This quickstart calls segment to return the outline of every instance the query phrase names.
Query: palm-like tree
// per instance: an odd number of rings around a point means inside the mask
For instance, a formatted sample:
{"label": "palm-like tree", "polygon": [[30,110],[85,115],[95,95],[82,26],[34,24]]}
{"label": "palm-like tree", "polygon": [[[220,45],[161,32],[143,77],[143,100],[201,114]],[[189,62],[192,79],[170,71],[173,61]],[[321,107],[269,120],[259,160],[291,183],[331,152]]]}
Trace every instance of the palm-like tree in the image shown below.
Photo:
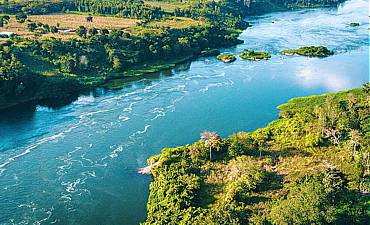
{"label": "palm-like tree", "polygon": [[212,161],[212,149],[216,149],[218,152],[222,145],[222,138],[214,132],[206,131],[202,133],[201,132],[200,138],[201,136],[201,139],[205,140],[205,146],[209,148],[210,161]]}
{"label": "palm-like tree", "polygon": [[362,134],[357,130],[352,130],[349,132],[350,138],[350,140],[349,145],[353,147],[353,154],[355,154],[357,149],[361,146],[362,142]]}

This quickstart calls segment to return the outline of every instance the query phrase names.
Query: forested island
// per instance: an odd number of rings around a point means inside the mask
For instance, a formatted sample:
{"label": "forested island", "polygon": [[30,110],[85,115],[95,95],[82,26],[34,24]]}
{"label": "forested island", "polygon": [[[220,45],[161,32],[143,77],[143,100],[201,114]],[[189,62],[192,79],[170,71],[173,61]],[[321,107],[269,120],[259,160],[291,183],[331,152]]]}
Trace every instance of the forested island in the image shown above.
{"label": "forested island", "polygon": [[251,50],[245,49],[239,56],[243,59],[252,60],[256,61],[264,59],[265,60],[267,60],[271,58],[271,55],[265,52],[258,52]]}
{"label": "forested island", "polygon": [[161,154],[153,157],[148,160],[153,178],[150,188],[150,194],[147,207],[148,213],[146,224],[292,224],[370,224],[369,196],[370,190],[370,147],[370,82],[362,88],[315,96],[296,98],[278,107],[280,111],[279,118],[265,127],[252,132],[240,132],[223,139],[214,132],[205,131],[200,135],[201,140],[193,144],[174,148],[163,149]]}
{"label": "forested island", "polygon": [[286,50],[282,50],[281,53],[285,55],[295,55],[295,54],[303,56],[314,57],[326,57],[330,56],[334,54],[335,53],[327,48],[328,47],[322,46],[308,46],[304,47],[301,47],[297,49]]}
{"label": "forested island", "polygon": [[126,78],[171,68],[178,63],[200,55],[208,50],[235,45],[241,42],[237,36],[250,25],[243,19],[249,15],[254,15],[274,11],[316,7],[336,6],[343,0],[307,0],[298,2],[289,0],[285,1],[243,1],[233,0],[211,1],[190,1],[182,2],[174,1],[106,0],[102,1],[92,0],[63,0],[44,1],[2,0],[0,11],[0,109],[6,108],[25,102],[46,99],[62,99],[81,90],[99,86],[118,88],[124,83]]}

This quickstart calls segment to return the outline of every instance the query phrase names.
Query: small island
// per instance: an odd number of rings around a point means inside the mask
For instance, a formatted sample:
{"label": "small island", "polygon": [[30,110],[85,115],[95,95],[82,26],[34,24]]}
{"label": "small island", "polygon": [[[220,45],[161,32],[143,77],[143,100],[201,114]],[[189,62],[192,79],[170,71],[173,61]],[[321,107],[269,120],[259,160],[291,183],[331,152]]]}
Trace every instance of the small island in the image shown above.
{"label": "small island", "polygon": [[225,53],[220,55],[219,56],[218,54],[217,59],[222,61],[226,63],[230,63],[236,61],[236,58],[234,54],[229,53]]}
{"label": "small island", "polygon": [[356,27],[361,25],[357,22],[353,22],[348,25],[351,27]]}
{"label": "small island", "polygon": [[334,54],[335,53],[327,48],[328,47],[322,46],[305,46],[307,47],[303,47],[296,49],[286,50],[282,50],[281,53],[285,55],[293,55],[295,54],[303,56],[314,57],[326,57],[330,56]]}
{"label": "small island", "polygon": [[270,59],[271,57],[271,55],[265,52],[257,52],[253,50],[251,50],[245,49],[239,56],[243,59],[258,61],[263,59],[266,60]]}

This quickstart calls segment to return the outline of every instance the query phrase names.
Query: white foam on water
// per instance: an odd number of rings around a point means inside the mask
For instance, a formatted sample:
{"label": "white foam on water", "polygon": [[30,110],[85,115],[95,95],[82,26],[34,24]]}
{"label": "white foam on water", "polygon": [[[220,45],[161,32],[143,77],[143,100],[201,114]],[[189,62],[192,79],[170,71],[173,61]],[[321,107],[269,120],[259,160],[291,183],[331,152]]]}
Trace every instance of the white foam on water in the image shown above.
{"label": "white foam on water", "polygon": [[22,157],[30,153],[35,149],[41,145],[50,142],[56,142],[59,140],[63,139],[67,134],[71,132],[84,122],[84,120],[94,115],[105,112],[109,112],[111,110],[99,110],[97,111],[84,113],[78,116],[80,120],[76,123],[72,125],[68,128],[56,134],[42,138],[42,139],[36,141],[30,145],[23,149],[23,151],[13,156],[11,156],[4,161],[4,162],[0,164],[0,176],[4,172],[6,167],[13,162]]}
{"label": "white foam on water", "polygon": [[118,156],[118,153],[123,151],[123,146],[120,146],[118,147],[112,151],[110,155],[109,154],[110,158],[114,158]]}
{"label": "white foam on water", "polygon": [[130,117],[129,117],[125,115],[120,115],[118,118],[119,120],[123,122],[126,121],[130,120]]}
{"label": "white foam on water", "polygon": [[0,176],[4,172],[6,167],[13,162],[19,158],[20,158],[30,153],[39,146],[43,144],[51,141],[55,141],[65,137],[66,134],[71,132],[73,130],[78,127],[78,125],[74,125],[67,129],[54,135],[43,138],[37,141],[24,149],[22,152],[8,158],[7,159],[6,161],[1,164],[0,165]]}
{"label": "white foam on water", "polygon": [[50,207],[52,208],[48,210],[45,210],[46,217],[43,218],[37,221],[35,221],[35,224],[42,224],[44,222],[48,221],[51,217],[54,210],[54,207]]}
{"label": "white foam on water", "polygon": [[15,183],[12,185],[5,186],[3,189],[6,190],[13,188],[20,185],[21,183],[21,182],[17,175],[15,173],[13,176],[13,179]]}
{"label": "white foam on water", "polygon": [[146,133],[151,126],[152,125],[145,125],[144,130],[138,131],[134,134],[142,134]]}
{"label": "white foam on water", "polygon": [[152,121],[158,119],[160,117],[164,117],[166,114],[165,109],[162,107],[157,107],[153,109],[150,112],[156,115],[151,119]]}
{"label": "white foam on water", "polygon": [[359,11],[368,13],[370,11],[368,11],[370,6],[369,5],[369,1],[363,0],[350,0],[352,1],[347,1],[341,4],[339,8],[338,9],[338,14],[347,14],[358,13]]}

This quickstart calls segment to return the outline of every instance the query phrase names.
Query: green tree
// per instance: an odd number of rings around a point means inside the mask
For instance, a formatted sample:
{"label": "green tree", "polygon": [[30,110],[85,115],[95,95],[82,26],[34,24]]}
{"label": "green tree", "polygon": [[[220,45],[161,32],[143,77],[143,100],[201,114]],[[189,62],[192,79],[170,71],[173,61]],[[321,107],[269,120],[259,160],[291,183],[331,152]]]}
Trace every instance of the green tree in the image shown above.
{"label": "green tree", "polygon": [[92,24],[93,20],[93,16],[89,15],[86,17],[86,21],[89,22],[91,22]]}
{"label": "green tree", "polygon": [[31,30],[31,32],[35,31],[35,30],[37,27],[36,23],[32,22],[27,25],[27,26],[30,32]]}
{"label": "green tree", "polygon": [[90,36],[94,36],[98,34],[98,30],[95,28],[91,28],[91,30],[90,28],[88,32]]}
{"label": "green tree", "polygon": [[8,24],[8,23],[10,19],[11,18],[7,15],[2,15],[4,16],[0,16],[0,27],[2,27],[7,24]]}
{"label": "green tree", "polygon": [[309,180],[309,179],[298,185],[291,188],[289,193],[286,199],[279,200],[273,207],[270,214],[273,224],[293,224],[297,225],[318,224],[323,224],[332,223],[334,220],[334,207],[329,203],[331,202],[323,184],[315,180]]}
{"label": "green tree", "polygon": [[100,30],[100,34],[103,35],[108,35],[109,33],[108,29],[104,28]]}
{"label": "green tree", "polygon": [[24,23],[27,19],[28,18],[26,14],[20,13],[22,14],[17,14],[15,17],[17,21],[17,22],[22,23]]}
{"label": "green tree", "polygon": [[55,26],[50,26],[50,32],[54,33],[58,33],[58,28]]}
{"label": "green tree", "polygon": [[76,30],[77,35],[81,37],[86,37],[87,31],[86,27],[82,26],[78,26],[80,27]]}
{"label": "green tree", "polygon": [[112,68],[117,71],[118,71],[122,70],[123,66],[122,65],[120,58],[116,56],[114,56],[113,59],[112,64]]}

